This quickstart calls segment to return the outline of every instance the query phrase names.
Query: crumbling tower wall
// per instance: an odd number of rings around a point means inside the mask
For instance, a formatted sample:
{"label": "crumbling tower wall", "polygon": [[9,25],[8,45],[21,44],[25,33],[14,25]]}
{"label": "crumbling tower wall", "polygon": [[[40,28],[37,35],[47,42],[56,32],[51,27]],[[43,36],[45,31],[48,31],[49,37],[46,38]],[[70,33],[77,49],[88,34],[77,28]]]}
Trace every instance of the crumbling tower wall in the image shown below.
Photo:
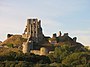
{"label": "crumbling tower wall", "polygon": [[33,42],[38,43],[43,40],[44,36],[42,32],[41,24],[41,20],[35,19],[27,19],[27,25],[25,29],[24,34],[21,36],[24,38],[28,38],[30,35],[30,38]]}

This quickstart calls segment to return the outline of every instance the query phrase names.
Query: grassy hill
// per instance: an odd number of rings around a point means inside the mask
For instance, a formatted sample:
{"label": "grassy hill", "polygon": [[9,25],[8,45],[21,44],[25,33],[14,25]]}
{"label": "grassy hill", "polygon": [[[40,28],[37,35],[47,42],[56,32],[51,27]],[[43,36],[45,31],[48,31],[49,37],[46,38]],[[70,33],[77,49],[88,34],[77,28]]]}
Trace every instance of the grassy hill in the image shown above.
{"label": "grassy hill", "polygon": [[14,46],[19,45],[23,45],[21,44],[27,40],[21,37],[23,36],[19,35],[14,35],[8,38],[3,42],[0,44],[0,45],[5,46],[3,45],[13,44]]}

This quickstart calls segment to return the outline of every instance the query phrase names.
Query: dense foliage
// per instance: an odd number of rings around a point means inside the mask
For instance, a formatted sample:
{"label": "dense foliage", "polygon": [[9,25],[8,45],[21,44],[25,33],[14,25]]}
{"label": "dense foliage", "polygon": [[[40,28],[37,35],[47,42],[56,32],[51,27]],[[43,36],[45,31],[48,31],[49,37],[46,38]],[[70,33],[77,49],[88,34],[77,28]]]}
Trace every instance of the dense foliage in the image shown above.
{"label": "dense foliage", "polygon": [[46,56],[42,56],[31,54],[30,53],[24,54],[21,52],[18,53],[14,52],[10,52],[2,56],[0,56],[0,66],[3,67],[31,67],[35,64],[50,64],[50,61],[48,57]]}
{"label": "dense foliage", "polygon": [[[90,67],[90,52],[88,50],[84,51],[75,50],[75,48],[71,46],[65,45],[61,45],[63,46],[56,47],[55,50],[54,54],[50,54],[48,55],[50,59],[50,60],[52,63],[56,63],[57,65],[55,66],[59,65],[62,65],[64,67]],[[83,48],[84,48],[84,47],[83,46]]]}
{"label": "dense foliage", "polygon": [[[0,55],[0,67],[90,67],[90,52],[87,50],[84,51],[82,50],[83,51],[76,49],[76,47],[69,46],[66,44],[61,46],[55,47],[54,53],[49,54],[46,56],[41,56],[29,53],[25,54],[21,53],[23,52],[17,52],[19,53],[11,51],[9,53],[1,54]],[[83,48],[85,47],[80,47]]]}

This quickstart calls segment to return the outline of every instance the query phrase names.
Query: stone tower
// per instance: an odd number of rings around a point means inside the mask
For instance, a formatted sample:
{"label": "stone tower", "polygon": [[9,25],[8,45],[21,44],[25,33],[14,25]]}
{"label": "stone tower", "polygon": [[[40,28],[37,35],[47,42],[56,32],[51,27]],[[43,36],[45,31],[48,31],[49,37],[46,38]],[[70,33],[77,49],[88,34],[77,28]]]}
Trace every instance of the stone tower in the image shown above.
{"label": "stone tower", "polygon": [[31,47],[32,43],[33,42],[29,41],[29,37],[26,42],[23,42],[22,47],[23,47],[22,51],[23,53],[27,53],[30,52],[30,47],[31,49],[30,45]]}
{"label": "stone tower", "polygon": [[35,19],[27,19],[27,24],[24,32],[22,36],[24,38],[28,38],[30,35],[30,40],[36,43],[38,43],[43,40],[44,36],[42,32],[41,24],[41,20]]}

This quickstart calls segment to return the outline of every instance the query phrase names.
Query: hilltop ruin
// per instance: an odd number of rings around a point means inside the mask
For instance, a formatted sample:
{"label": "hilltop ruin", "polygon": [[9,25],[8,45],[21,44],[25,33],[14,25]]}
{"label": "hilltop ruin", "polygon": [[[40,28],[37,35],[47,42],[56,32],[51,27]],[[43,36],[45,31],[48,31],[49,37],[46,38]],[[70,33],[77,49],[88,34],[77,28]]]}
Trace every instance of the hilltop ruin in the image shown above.
{"label": "hilltop ruin", "polygon": [[9,34],[7,35],[7,39],[3,42],[0,44],[4,47],[8,47],[8,44],[13,46],[13,48],[17,48],[22,50],[24,54],[25,53],[26,53],[30,52],[35,54],[44,55],[45,55],[55,50],[54,49],[54,48],[60,46],[65,45],[65,44],[73,47],[77,47],[77,50],[84,50],[80,47],[83,47],[83,45],[77,42],[77,37],[71,38],[68,33],[61,34],[63,33],[60,31],[59,32],[58,36],[55,32],[52,36],[53,37],[48,37],[43,34],[41,24],[41,20],[35,19],[27,19],[27,23],[25,28],[24,29],[24,33],[21,35],[17,35]]}

